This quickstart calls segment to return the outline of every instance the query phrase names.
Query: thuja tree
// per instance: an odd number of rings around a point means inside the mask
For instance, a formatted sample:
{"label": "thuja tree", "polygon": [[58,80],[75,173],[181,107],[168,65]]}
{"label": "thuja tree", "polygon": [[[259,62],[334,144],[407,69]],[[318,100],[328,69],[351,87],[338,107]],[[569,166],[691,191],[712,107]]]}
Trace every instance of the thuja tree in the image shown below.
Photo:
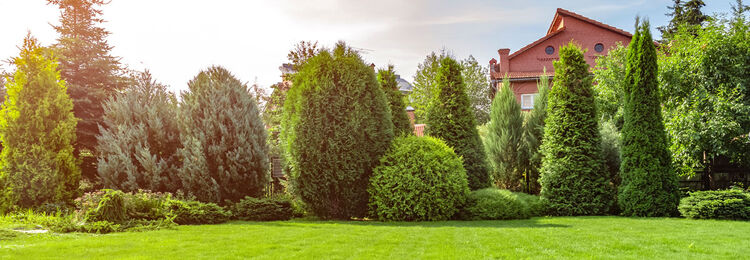
{"label": "thuja tree", "polygon": [[484,140],[484,146],[491,168],[495,184],[500,188],[518,191],[522,189],[523,171],[523,158],[524,154],[522,149],[523,133],[523,117],[521,113],[521,108],[510,86],[509,80],[506,78],[500,91],[494,99],[492,103],[490,115],[490,120],[487,127],[487,134]]}
{"label": "thuja tree", "polygon": [[182,148],[177,152],[182,164],[178,172],[182,190],[185,194],[196,196],[199,200],[212,202],[237,201],[247,196],[260,196],[270,179],[266,140],[266,132],[254,99],[247,86],[234,77],[230,72],[221,67],[211,67],[200,73],[188,83],[189,91],[181,93],[182,99],[178,111],[180,120],[179,125]]}
{"label": "thuja tree", "polygon": [[413,131],[411,123],[406,113],[403,98],[404,100],[403,94],[399,91],[398,84],[396,80],[396,75],[394,71],[393,65],[389,65],[387,69],[382,69],[378,70],[377,77],[378,80],[383,89],[389,104],[393,126],[393,131],[395,136],[398,136],[406,134],[411,134]]}
{"label": "thuja tree", "polygon": [[524,154],[523,157],[526,161],[523,168],[525,183],[524,192],[537,194],[540,190],[539,181],[539,177],[541,165],[542,155],[540,148],[544,133],[545,121],[547,114],[547,105],[548,95],[550,88],[550,81],[545,72],[540,78],[537,84],[538,93],[535,98],[534,107],[532,111],[525,113],[525,117],[523,129],[523,138],[522,149]]}
{"label": "thuja tree", "polygon": [[671,155],[668,149],[668,142],[661,113],[661,100],[657,78],[658,71],[656,50],[651,35],[648,20],[636,25],[636,32],[631,42],[628,50],[626,68],[626,80],[624,116],[624,123],[622,131],[622,143],[621,184],[619,188],[618,203],[623,215],[632,216],[667,216],[676,214],[679,201],[677,179],[671,164]]}
{"label": "thuja tree", "polygon": [[2,198],[0,209],[7,209],[12,205],[23,207],[35,207],[47,203],[70,203],[77,197],[80,174],[79,164],[73,154],[73,144],[75,140],[75,129],[77,121],[73,113],[73,104],[66,92],[66,86],[57,69],[57,62],[49,57],[49,52],[42,48],[33,37],[27,36],[21,49],[20,56],[11,60],[17,69],[11,80],[6,85],[8,94],[0,112],[0,139],[3,145],[0,163],[0,179]]}
{"label": "thuja tree", "polygon": [[373,70],[365,64],[360,55],[340,41],[333,50],[324,50],[308,60],[293,77],[293,86],[288,95],[285,106],[285,118],[282,124],[282,139],[286,146],[286,154],[292,173],[293,188],[314,214],[323,218],[344,219],[352,217],[364,217],[368,209],[367,205],[369,197],[367,187],[374,168],[388,148],[393,137],[393,126],[387,100]]}
{"label": "thuja tree", "polygon": [[556,215],[593,215],[606,213],[610,210],[614,191],[610,183],[602,161],[597,115],[592,87],[592,80],[582,50],[571,42],[560,49],[560,60],[554,63],[556,73],[554,83],[549,95],[543,142],[541,147],[543,155],[540,183],[542,196],[547,199],[550,213]]}
{"label": "thuja tree", "polygon": [[124,93],[107,101],[104,105],[104,124],[98,137],[98,173],[104,187],[126,191],[149,190],[157,192],[176,192],[180,183],[176,173],[177,160],[176,151],[180,147],[179,132],[177,122],[177,103],[175,97],[162,85],[153,80],[150,73],[146,71],[135,76],[135,84]]}
{"label": "thuja tree", "polygon": [[439,69],[436,74],[437,94],[428,109],[426,119],[427,127],[426,134],[444,140],[449,146],[453,147],[456,153],[463,158],[468,177],[470,189],[478,189],[490,186],[491,182],[483,146],[478,134],[476,123],[469,99],[466,93],[459,63],[451,57],[443,57],[439,62]]}

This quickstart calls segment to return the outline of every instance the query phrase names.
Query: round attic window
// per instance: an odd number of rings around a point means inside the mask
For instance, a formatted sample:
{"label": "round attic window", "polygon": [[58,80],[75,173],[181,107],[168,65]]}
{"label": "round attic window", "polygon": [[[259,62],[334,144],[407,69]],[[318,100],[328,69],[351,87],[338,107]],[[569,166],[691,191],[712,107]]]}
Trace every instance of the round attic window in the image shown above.
{"label": "round attic window", "polygon": [[604,47],[602,43],[598,43],[594,46],[594,50],[597,52],[602,52],[604,49]]}
{"label": "round attic window", "polygon": [[550,46],[547,46],[545,49],[545,53],[549,55],[552,55],[554,52],[554,47]]}

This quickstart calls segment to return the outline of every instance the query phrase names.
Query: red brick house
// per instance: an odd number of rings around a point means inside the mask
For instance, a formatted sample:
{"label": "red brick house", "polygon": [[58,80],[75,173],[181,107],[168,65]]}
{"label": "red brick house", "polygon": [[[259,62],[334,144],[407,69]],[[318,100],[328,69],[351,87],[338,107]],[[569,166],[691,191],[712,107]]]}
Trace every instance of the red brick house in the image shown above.
{"label": "red brick house", "polygon": [[553,61],[560,59],[558,53],[560,46],[566,45],[572,41],[586,50],[585,57],[588,64],[593,68],[597,56],[606,55],[610,49],[620,42],[626,47],[633,35],[625,31],[585,17],[564,9],[558,8],[550,26],[545,36],[527,45],[511,54],[509,48],[498,49],[499,59],[490,59],[490,72],[492,93],[496,92],[498,88],[502,86],[505,75],[507,75],[514,92],[523,109],[528,110],[533,108],[535,94],[538,94],[537,83],[545,68],[548,76],[552,79],[554,75]]}

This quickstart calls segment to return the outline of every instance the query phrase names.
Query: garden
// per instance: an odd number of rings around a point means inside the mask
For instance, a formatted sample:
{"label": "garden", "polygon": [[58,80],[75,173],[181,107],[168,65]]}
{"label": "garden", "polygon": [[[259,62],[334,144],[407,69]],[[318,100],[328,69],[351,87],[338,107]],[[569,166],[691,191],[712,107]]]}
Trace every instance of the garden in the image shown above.
{"label": "garden", "polygon": [[[0,258],[308,258],[681,258],[741,259],[750,253],[750,190],[738,182],[728,189],[694,190],[679,184],[720,158],[747,168],[750,160],[750,28],[742,4],[733,18],[709,17],[695,25],[675,17],[658,45],[652,38],[650,22],[638,19],[632,41],[599,58],[592,71],[583,56],[586,51],[572,42],[560,48],[554,78],[540,77],[534,110],[523,112],[506,78],[492,99],[481,94],[486,72],[472,57],[461,61],[445,51],[430,54],[419,67],[413,93],[406,97],[399,91],[395,66],[373,69],[355,48],[342,41],[327,49],[312,42],[300,42],[288,55],[292,72],[268,94],[239,80],[225,67],[212,66],[195,75],[178,97],[148,73],[125,70],[111,54],[97,19],[100,1],[49,1],[62,9],[59,43],[44,47],[30,34],[24,39],[19,55],[11,60],[16,70],[3,76],[3,104],[0,113]],[[421,108],[413,120],[427,125],[424,136],[416,136],[405,106]],[[94,48],[100,56],[76,56]],[[79,42],[80,34],[95,40]],[[69,19],[77,15],[93,19]]]}

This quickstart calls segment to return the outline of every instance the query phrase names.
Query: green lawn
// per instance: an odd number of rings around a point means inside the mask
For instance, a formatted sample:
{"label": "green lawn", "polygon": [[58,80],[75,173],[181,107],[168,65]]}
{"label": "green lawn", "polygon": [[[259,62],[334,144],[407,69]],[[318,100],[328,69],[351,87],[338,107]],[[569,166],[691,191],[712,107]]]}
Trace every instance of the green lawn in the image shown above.
{"label": "green lawn", "polygon": [[103,235],[81,234],[52,234],[28,235],[4,240],[0,237],[0,255],[4,258],[24,259],[57,258],[75,259],[83,257],[116,259],[123,258],[184,258],[239,258],[252,257],[276,259],[403,259],[426,258],[471,259],[502,258],[573,258],[692,259],[750,259],[750,222],[652,218],[595,217],[556,217],[514,221],[434,222],[406,223],[297,221],[279,222],[233,222],[221,225],[181,226],[174,230],[164,230],[139,233],[130,232]]}

